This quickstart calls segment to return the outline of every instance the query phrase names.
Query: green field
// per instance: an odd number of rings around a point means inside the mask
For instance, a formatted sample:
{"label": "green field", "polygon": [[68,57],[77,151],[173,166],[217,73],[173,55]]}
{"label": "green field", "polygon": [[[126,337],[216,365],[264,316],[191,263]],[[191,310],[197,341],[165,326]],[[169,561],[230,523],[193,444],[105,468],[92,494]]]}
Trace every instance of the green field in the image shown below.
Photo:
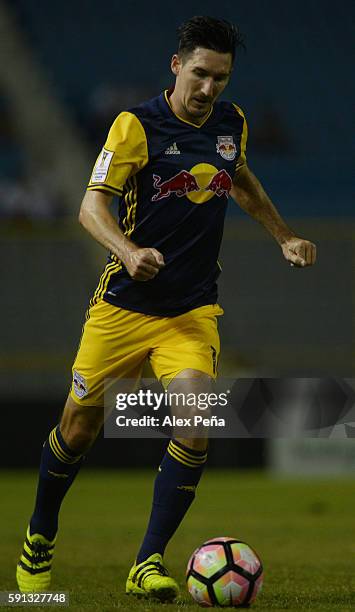
{"label": "green field", "polygon": [[[345,611],[355,610],[355,481],[341,479],[300,481],[278,480],[258,474],[233,471],[206,471],[195,502],[188,516],[169,546],[165,557],[168,568],[181,584],[181,599],[175,604],[138,601],[125,595],[124,586],[127,572],[133,560],[143,533],[149,509],[154,473],[150,471],[91,471],[83,469],[63,505],[58,542],[54,565],[52,590],[67,590],[70,595],[70,610],[121,611],[200,610],[185,590],[184,577],[185,566],[192,551],[205,540],[217,536],[227,535],[245,540],[257,550],[263,560],[265,571],[264,588],[252,610],[298,610]],[[11,471],[0,473],[1,495],[1,524],[0,591],[16,590],[14,578],[15,568],[28,518],[32,508],[36,476],[35,472]],[[33,606],[30,610],[44,610]]]}

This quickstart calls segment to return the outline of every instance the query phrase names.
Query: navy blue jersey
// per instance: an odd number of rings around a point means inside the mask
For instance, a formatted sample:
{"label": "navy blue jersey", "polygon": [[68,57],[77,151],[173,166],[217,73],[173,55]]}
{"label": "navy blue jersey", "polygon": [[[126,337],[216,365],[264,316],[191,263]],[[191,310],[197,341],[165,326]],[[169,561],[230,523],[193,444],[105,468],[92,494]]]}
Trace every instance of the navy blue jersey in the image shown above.
{"label": "navy blue jersey", "polygon": [[123,263],[115,255],[111,254],[93,298],[94,302],[100,299],[129,310],[160,316],[175,316],[197,307],[217,302],[217,279],[220,272],[218,257],[229,193],[235,173],[245,162],[247,131],[246,121],[242,110],[231,102],[217,101],[202,125],[198,126],[179,117],[172,111],[167,91],[158,97],[120,114],[114,122],[105,145],[98,158],[88,186],[88,190],[102,190],[119,196],[118,223],[124,234],[140,247],[154,247],[164,255],[165,265],[152,280],[142,282],[131,279]]}

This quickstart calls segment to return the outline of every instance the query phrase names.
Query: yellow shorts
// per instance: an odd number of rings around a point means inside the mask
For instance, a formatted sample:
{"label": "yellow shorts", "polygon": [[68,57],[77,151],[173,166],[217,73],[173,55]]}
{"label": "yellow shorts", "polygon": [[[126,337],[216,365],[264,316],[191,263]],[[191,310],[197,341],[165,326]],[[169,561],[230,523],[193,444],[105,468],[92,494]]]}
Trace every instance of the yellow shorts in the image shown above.
{"label": "yellow shorts", "polygon": [[217,374],[217,365],[220,348],[220,344],[216,317],[224,314],[222,309],[218,304],[199,307],[181,315],[173,317],[158,317],[126,310],[112,305],[102,300],[90,308],[89,317],[85,323],[79,348],[73,366],[73,380],[70,393],[73,400],[81,405],[94,406],[102,406],[104,401],[104,381],[109,378],[138,380],[142,374],[144,363],[148,359],[155,375],[161,381],[173,379],[178,373],[187,368],[199,370],[214,378]]}

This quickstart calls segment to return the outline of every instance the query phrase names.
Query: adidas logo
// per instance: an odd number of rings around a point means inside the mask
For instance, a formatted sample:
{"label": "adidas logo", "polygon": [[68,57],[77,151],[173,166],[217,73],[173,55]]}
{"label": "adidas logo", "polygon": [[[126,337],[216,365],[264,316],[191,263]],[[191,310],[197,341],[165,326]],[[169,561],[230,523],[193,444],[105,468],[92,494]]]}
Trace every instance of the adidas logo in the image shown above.
{"label": "adidas logo", "polygon": [[172,146],[171,144],[165,151],[165,154],[169,154],[167,155],[174,154],[180,154],[180,151],[177,146],[176,142],[174,142]]}

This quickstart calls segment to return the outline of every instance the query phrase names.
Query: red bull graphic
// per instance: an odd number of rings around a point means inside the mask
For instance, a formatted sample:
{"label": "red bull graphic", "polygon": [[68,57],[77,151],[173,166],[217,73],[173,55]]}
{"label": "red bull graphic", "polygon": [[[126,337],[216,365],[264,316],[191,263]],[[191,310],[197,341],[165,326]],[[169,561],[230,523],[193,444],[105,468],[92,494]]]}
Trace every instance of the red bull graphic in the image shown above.
{"label": "red bull graphic", "polygon": [[217,168],[209,164],[201,163],[193,167],[191,171],[183,170],[169,179],[163,181],[159,175],[153,174],[153,187],[158,191],[152,196],[151,201],[156,202],[175,194],[179,198],[185,196],[192,202],[198,204],[204,203],[216,195],[218,197],[228,197],[230,191],[232,187],[232,179],[225,169],[218,171]]}
{"label": "red bull graphic", "polygon": [[194,176],[189,171],[183,170],[178,173],[178,174],[163,182],[161,182],[161,178],[159,175],[153,174],[153,181],[154,179],[153,187],[159,191],[152,197],[152,201],[156,201],[168,197],[174,193],[177,197],[181,197],[192,191],[197,191],[200,189]]}
{"label": "red bull graphic", "polygon": [[219,197],[226,196],[227,198],[232,187],[232,180],[230,176],[226,171],[227,170],[222,169],[216,174],[213,177],[206,189],[212,191]]}

